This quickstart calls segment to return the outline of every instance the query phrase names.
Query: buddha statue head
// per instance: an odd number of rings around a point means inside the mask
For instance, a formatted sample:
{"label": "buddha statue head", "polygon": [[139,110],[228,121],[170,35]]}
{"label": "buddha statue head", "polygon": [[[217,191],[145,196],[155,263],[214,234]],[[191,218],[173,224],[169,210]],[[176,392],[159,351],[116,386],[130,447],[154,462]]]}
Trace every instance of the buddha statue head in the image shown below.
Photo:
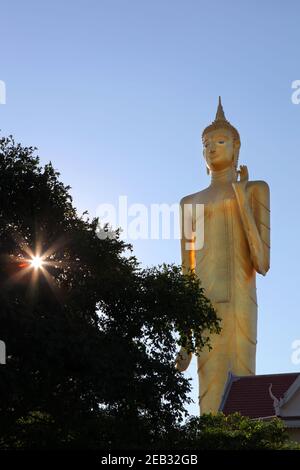
{"label": "buddha statue head", "polygon": [[202,134],[202,139],[204,148],[203,153],[206,163],[208,173],[221,171],[231,167],[236,171],[241,143],[239,134],[235,127],[233,127],[225,117],[224,111],[221,103],[221,99],[219,96],[219,102],[215,120],[209,126],[205,128]]}

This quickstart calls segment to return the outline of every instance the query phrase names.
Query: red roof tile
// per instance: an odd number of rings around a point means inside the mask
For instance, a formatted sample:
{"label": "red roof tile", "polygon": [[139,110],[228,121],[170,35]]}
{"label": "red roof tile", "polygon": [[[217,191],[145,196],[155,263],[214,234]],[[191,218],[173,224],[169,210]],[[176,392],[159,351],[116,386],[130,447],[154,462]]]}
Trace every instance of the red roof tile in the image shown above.
{"label": "red roof tile", "polygon": [[300,374],[300,373],[288,373],[284,374],[260,375],[239,377],[233,376],[227,386],[225,392],[225,402],[222,407],[223,414],[228,414],[239,411],[242,415],[254,418],[274,416],[275,412],[272,399],[269,392],[269,387],[272,383],[272,393],[276,398],[280,399]]}

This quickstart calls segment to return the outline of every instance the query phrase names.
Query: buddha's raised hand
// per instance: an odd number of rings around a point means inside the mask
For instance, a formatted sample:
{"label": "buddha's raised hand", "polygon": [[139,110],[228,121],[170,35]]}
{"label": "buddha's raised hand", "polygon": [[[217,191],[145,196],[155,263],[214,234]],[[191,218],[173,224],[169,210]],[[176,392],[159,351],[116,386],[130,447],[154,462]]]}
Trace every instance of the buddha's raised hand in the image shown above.
{"label": "buddha's raised hand", "polygon": [[175,365],[176,369],[180,371],[181,372],[185,371],[188,367],[191,361],[192,357],[192,353],[188,353],[186,349],[182,347],[178,353],[176,358]]}

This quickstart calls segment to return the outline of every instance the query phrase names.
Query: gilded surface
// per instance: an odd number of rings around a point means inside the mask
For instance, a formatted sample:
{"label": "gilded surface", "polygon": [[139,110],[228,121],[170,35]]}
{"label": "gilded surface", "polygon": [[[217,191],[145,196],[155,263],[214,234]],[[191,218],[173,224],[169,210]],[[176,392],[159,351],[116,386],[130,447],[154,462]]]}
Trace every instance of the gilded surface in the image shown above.
{"label": "gilded surface", "polygon": [[[204,155],[212,183],[204,190],[185,197],[181,201],[183,224],[191,223],[195,230],[190,238],[182,237],[182,258],[183,270],[194,269],[221,319],[221,335],[214,335],[211,339],[212,351],[203,350],[198,358],[199,400],[201,414],[218,410],[229,371],[237,375],[255,374],[255,365],[257,334],[256,272],[265,275],[269,268],[270,246],[270,209],[268,185],[263,181],[249,181],[247,167],[243,166],[237,171],[240,142],[238,131],[226,119],[220,101],[215,121],[203,131]],[[196,231],[202,228],[197,222],[194,209],[197,204],[204,204],[204,246],[197,250],[197,238],[201,235]],[[176,367],[182,371],[188,367],[191,357],[182,349],[177,358]]]}

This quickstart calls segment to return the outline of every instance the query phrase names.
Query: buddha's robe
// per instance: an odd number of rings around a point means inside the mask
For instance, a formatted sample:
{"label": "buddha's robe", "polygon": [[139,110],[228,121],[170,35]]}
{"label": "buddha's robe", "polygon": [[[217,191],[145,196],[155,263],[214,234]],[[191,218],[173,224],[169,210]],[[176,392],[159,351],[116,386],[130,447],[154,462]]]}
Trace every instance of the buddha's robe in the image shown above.
{"label": "buddha's robe", "polygon": [[[208,201],[206,196],[202,201],[201,192],[188,198],[185,202],[204,204],[204,240],[203,247],[194,251],[193,256],[189,255],[190,261],[194,255],[194,269],[205,290],[205,294],[211,301],[221,320],[222,333],[211,336],[211,351],[206,347],[197,358],[198,364],[199,390],[199,401],[201,413],[214,412],[218,411],[229,372],[238,375],[248,375],[255,374],[257,325],[256,269],[246,233],[247,229],[243,223],[237,198],[233,190],[229,197],[219,200]],[[265,250],[269,253],[270,240],[269,219],[270,215],[269,206],[269,191],[265,182],[248,182],[247,189],[247,195],[251,211]],[[197,228],[197,218],[193,215],[193,226]],[[197,213],[193,209],[192,214]]]}

